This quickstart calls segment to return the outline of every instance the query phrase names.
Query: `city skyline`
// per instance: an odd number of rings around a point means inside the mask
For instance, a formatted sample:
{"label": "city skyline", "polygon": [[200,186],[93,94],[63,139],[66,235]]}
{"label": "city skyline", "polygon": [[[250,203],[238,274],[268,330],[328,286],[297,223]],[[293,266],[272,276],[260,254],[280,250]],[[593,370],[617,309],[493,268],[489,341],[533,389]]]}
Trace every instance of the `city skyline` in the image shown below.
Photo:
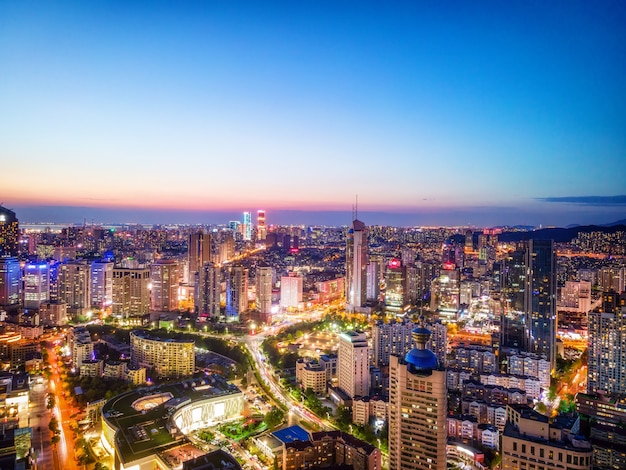
{"label": "city skyline", "polygon": [[182,223],[221,223],[240,218],[243,211],[267,210],[267,223],[349,225],[356,194],[362,219],[369,225],[536,225],[603,224],[623,219],[626,142],[626,32],[626,5],[607,1],[595,6],[585,2],[540,4],[456,3],[449,9],[424,3],[351,3],[193,4],[43,4],[5,3],[0,6],[0,60],[9,72],[0,76],[0,156],[2,160],[1,202],[25,222]]}

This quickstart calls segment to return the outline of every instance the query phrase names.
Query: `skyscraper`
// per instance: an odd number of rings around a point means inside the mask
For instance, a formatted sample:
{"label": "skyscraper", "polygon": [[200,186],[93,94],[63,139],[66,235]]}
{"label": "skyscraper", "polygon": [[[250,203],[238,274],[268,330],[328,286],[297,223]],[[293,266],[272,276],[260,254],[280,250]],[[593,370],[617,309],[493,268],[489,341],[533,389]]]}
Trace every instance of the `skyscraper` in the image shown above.
{"label": "skyscraper", "polygon": [[0,256],[18,256],[19,227],[19,224],[16,213],[0,205]]}
{"label": "skyscraper", "polygon": [[93,308],[103,309],[111,306],[113,294],[113,273],[114,263],[102,260],[92,262],[91,269],[91,304]]}
{"label": "skyscraper", "polygon": [[351,398],[358,396],[369,396],[370,386],[369,349],[366,336],[364,333],[356,331],[343,332],[339,337],[338,358],[337,374],[338,376],[338,386]]}
{"label": "skyscraper", "polygon": [[68,308],[68,313],[75,315],[82,315],[87,309],[91,307],[90,294],[90,265],[82,262],[67,262],[60,265],[58,269],[58,299],[66,303]]}
{"label": "skyscraper", "polygon": [[251,213],[249,212],[243,212],[242,224],[242,228],[243,240],[246,241],[250,241],[252,238],[252,230]]}
{"label": "skyscraper", "polygon": [[406,304],[405,295],[405,271],[400,260],[394,257],[387,265],[385,272],[385,289],[384,312],[387,314],[399,315],[403,313],[403,308]]}
{"label": "skyscraper", "polygon": [[346,244],[346,300],[347,304],[346,308],[350,311],[354,311],[359,309],[365,305],[367,290],[368,241],[368,231],[364,223],[356,219],[352,222],[352,227],[348,230]]}
{"label": "skyscraper", "polygon": [[615,292],[604,292],[603,297],[603,305],[599,312],[589,312],[589,321],[588,378],[588,393],[594,393],[600,391],[623,395],[626,391],[626,296],[621,296]]}
{"label": "skyscraper", "polygon": [[261,241],[265,240],[267,235],[265,221],[265,210],[258,210],[257,215],[257,240]]}
{"label": "skyscraper", "polygon": [[525,297],[526,281],[525,250],[520,249],[512,252],[501,262],[500,287],[502,295],[503,306],[501,315],[500,344],[502,348],[509,349],[523,350],[526,336]]}
{"label": "skyscraper", "polygon": [[302,301],[303,297],[303,278],[295,273],[289,273],[289,276],[281,276],[281,296],[280,305],[284,308],[297,308]]}
{"label": "skyscraper", "polygon": [[207,315],[212,318],[217,318],[220,314],[220,271],[218,267],[212,263],[205,263],[196,274],[195,297],[195,304],[198,314],[203,315]]}
{"label": "skyscraper", "polygon": [[412,332],[416,325],[407,318],[402,318],[401,322],[393,320],[388,323],[378,321],[372,329],[373,357],[374,366],[381,367],[388,366],[392,355],[402,356],[414,348]]}
{"label": "skyscraper", "polygon": [[527,271],[525,293],[526,339],[525,349],[530,352],[545,356],[550,363],[553,370],[556,365],[556,255],[553,240],[529,240],[526,252],[525,263]]}
{"label": "skyscraper", "polygon": [[227,322],[239,321],[240,315],[248,310],[248,298],[247,294],[248,288],[248,270],[239,265],[233,265],[227,267],[225,271],[226,285],[226,308],[225,313]]}
{"label": "skyscraper", "polygon": [[9,308],[16,308],[19,306],[21,294],[21,268],[18,260],[13,257],[0,257],[0,307]]}
{"label": "skyscraper", "polygon": [[212,261],[212,235],[199,231],[189,235],[188,248],[188,255],[190,279],[193,279],[193,274],[199,271],[205,263],[208,263]]}
{"label": "skyscraper", "polygon": [[256,301],[257,308],[262,318],[266,318],[271,312],[272,298],[273,272],[273,268],[269,266],[258,266],[256,272],[256,291],[257,303]]}
{"label": "skyscraper", "polygon": [[40,305],[50,299],[50,280],[49,265],[46,263],[39,263],[37,264],[28,264],[24,266],[23,284],[24,288],[23,293],[24,300],[23,304],[25,309],[39,309]]}
{"label": "skyscraper", "polygon": [[154,311],[171,311],[178,309],[178,289],[181,278],[180,274],[179,265],[175,260],[157,260],[150,268],[150,278],[152,286],[151,295],[151,306]]}
{"label": "skyscraper", "polygon": [[150,269],[113,268],[113,296],[112,313],[128,318],[129,316],[142,315],[149,312],[150,302]]}
{"label": "skyscraper", "polygon": [[446,424],[447,402],[446,379],[445,371],[439,368],[437,358],[434,353],[426,348],[431,332],[421,326],[413,330],[413,336],[416,347],[407,353],[404,358],[394,355],[390,357],[389,452],[389,470],[446,470],[446,453],[447,433]]}

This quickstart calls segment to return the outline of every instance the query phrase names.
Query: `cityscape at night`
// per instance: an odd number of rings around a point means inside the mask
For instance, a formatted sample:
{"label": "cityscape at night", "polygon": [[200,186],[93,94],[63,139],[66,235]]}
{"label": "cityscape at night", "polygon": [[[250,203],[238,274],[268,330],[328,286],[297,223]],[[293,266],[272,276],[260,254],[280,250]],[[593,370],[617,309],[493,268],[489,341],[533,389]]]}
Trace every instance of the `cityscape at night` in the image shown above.
{"label": "cityscape at night", "polygon": [[617,1],[523,2],[144,2],[0,2],[0,333],[0,470],[626,470],[626,51],[626,4]]}

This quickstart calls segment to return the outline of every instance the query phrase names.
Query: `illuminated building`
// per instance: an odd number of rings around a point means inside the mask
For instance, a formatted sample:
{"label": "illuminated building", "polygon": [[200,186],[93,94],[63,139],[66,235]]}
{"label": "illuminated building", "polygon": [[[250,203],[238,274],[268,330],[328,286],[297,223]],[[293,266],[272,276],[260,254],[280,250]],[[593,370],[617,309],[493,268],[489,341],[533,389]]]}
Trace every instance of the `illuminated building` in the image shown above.
{"label": "illuminated building", "polygon": [[91,267],[91,306],[98,309],[103,309],[112,306],[113,290],[113,273],[114,263],[112,262],[101,260],[103,261],[93,261]]}
{"label": "illuminated building", "polygon": [[153,370],[158,377],[166,377],[170,378],[191,376],[195,369],[195,355],[194,351],[195,341],[191,340],[186,340],[164,339],[153,337],[144,331],[140,330],[135,330],[130,333],[131,366],[136,367],[145,367],[146,369]]}
{"label": "illuminated building", "polygon": [[14,212],[0,205],[0,256],[18,256],[19,227],[19,223]]}
{"label": "illuminated building", "polygon": [[19,261],[13,257],[0,257],[0,307],[7,309],[17,308],[20,302],[21,294],[21,269]]}
{"label": "illuminated building", "polygon": [[40,321],[45,326],[61,326],[66,325],[68,320],[67,315],[67,303],[56,301],[51,301],[49,302],[45,302],[40,305]]}
{"label": "illuminated building", "polygon": [[339,335],[338,359],[337,367],[338,387],[351,398],[358,396],[369,396],[370,390],[369,349],[366,336],[364,333],[356,331],[348,331]]}
{"label": "illuminated building", "polygon": [[225,270],[226,292],[226,303],[225,316],[227,322],[239,321],[241,314],[245,313],[248,309],[248,270],[239,265],[227,266]]}
{"label": "illuminated building", "polygon": [[405,305],[405,272],[401,262],[399,259],[393,258],[388,262],[385,272],[385,291],[384,312],[387,314],[391,314],[398,315],[403,313],[403,309]]}
{"label": "illuminated building", "polygon": [[244,212],[243,214],[242,225],[241,227],[244,241],[250,241],[252,238],[252,228],[251,213],[249,212]]}
{"label": "illuminated building", "polygon": [[357,219],[352,222],[352,227],[348,230],[346,242],[346,286],[347,290],[346,297],[346,308],[350,311],[357,311],[366,304],[367,284],[368,248],[368,231],[364,223]]}
{"label": "illuminated building", "polygon": [[527,272],[525,292],[526,336],[525,347],[526,351],[540,355],[544,355],[550,363],[553,370],[556,365],[556,254],[553,240],[530,240],[527,247],[525,261]]}
{"label": "illuminated building", "polygon": [[301,386],[303,390],[311,389],[314,393],[319,395],[326,394],[327,390],[327,373],[323,364],[309,358],[299,358],[296,363],[296,380]]}
{"label": "illuminated building", "polygon": [[603,297],[603,306],[600,312],[589,312],[588,336],[589,340],[588,357],[588,393],[594,393],[600,391],[622,395],[626,395],[626,308],[625,304],[626,298],[614,292],[604,292]]}
{"label": "illuminated building", "polygon": [[126,317],[142,315],[149,312],[150,304],[150,269],[113,268],[113,298],[112,313]]}
{"label": "illuminated building", "polygon": [[603,291],[614,291],[618,293],[624,292],[626,281],[626,268],[614,266],[615,267],[605,267],[600,269],[598,273],[598,284]]}
{"label": "illuminated building", "polygon": [[102,408],[102,432],[101,443],[114,459],[116,470],[122,470],[214,468],[227,469],[219,459],[215,467],[193,467],[189,465],[195,457],[211,455],[195,447],[186,436],[200,429],[216,426],[221,423],[239,418],[244,408],[245,399],[241,391],[218,376],[209,376],[200,378],[148,388],[140,388],[119,395],[107,401]]}
{"label": "illuminated building", "polygon": [[295,273],[290,273],[289,276],[281,276],[281,293],[280,306],[284,308],[290,308],[297,309],[302,302],[303,296],[303,278]]}
{"label": "illuminated building", "polygon": [[444,265],[439,277],[432,281],[431,298],[431,310],[437,310],[440,318],[450,320],[454,320],[460,308],[460,270],[450,263]]}
{"label": "illuminated building", "polygon": [[178,291],[181,278],[180,271],[180,267],[177,261],[173,260],[158,260],[150,266],[150,280],[152,285],[151,294],[151,306],[153,311],[170,311],[178,309]]}
{"label": "illuminated building", "polygon": [[223,230],[221,233],[221,239],[219,247],[219,263],[222,264],[228,261],[233,259],[235,256],[235,246],[234,233],[229,230]]}
{"label": "illuminated building", "polygon": [[439,367],[436,355],[425,347],[430,337],[430,331],[422,327],[413,329],[413,336],[416,347],[407,353],[404,357],[392,355],[390,359],[389,410],[389,470],[446,470],[446,454],[447,434],[446,423],[447,405],[446,372]]}
{"label": "illuminated building", "polygon": [[258,210],[257,215],[257,240],[261,241],[265,241],[267,233],[266,229],[265,220],[265,210]]}
{"label": "illuminated building", "polygon": [[199,231],[189,235],[188,246],[188,257],[190,278],[195,273],[200,271],[201,268],[207,263],[212,262],[212,235]]}
{"label": "illuminated building", "polygon": [[272,292],[274,273],[274,269],[269,266],[258,266],[256,272],[256,306],[262,318],[264,318],[271,313],[272,301]]}
{"label": "illuminated building", "polygon": [[50,299],[50,289],[49,266],[47,263],[41,263],[37,264],[28,264],[24,266],[23,285],[23,294],[24,300],[23,305],[25,309],[39,309],[40,305]]}
{"label": "illuminated building", "polygon": [[377,301],[379,297],[380,293],[380,266],[378,262],[374,261],[370,261],[367,266],[366,275],[366,301]]}
{"label": "illuminated building", "polygon": [[593,452],[590,442],[576,435],[579,424],[578,418],[562,415],[551,420],[547,417],[533,410],[526,405],[511,405],[507,406],[507,422],[502,437],[502,460],[501,469],[506,470],[528,470],[532,469],[541,470],[563,469],[572,470],[591,470]]}
{"label": "illuminated building", "polygon": [[526,284],[525,250],[517,250],[512,252],[502,261],[500,279],[501,283],[500,287],[503,301],[503,307],[501,316],[500,343],[501,348],[508,350],[513,349],[518,350],[523,350],[525,341],[526,317],[524,313],[524,303]]}
{"label": "illuminated building", "polygon": [[57,280],[58,284],[57,289],[57,300],[67,303],[68,313],[75,315],[82,315],[87,309],[91,307],[90,294],[90,275],[91,267],[89,264],[77,262],[66,262],[59,265],[58,269]]}
{"label": "illuminated building", "polygon": [[374,365],[379,367],[383,367],[389,365],[390,357],[392,355],[402,356],[409,352],[414,346],[412,332],[416,325],[407,318],[403,318],[401,321],[391,320],[388,324],[381,321],[376,322],[372,330],[373,357]]}
{"label": "illuminated building", "polygon": [[68,335],[68,341],[72,355],[72,362],[75,369],[79,370],[84,361],[93,359],[93,343],[90,335],[86,328],[82,327],[76,327],[71,329]]}
{"label": "illuminated building", "polygon": [[195,297],[194,302],[198,315],[207,315],[211,318],[218,318],[220,314],[220,269],[215,265],[211,263],[205,263],[196,275],[196,284],[194,292]]}
{"label": "illuminated building", "polygon": [[566,281],[564,286],[561,291],[561,299],[558,306],[560,310],[564,310],[576,312],[587,313],[591,308],[591,283],[587,281]]}

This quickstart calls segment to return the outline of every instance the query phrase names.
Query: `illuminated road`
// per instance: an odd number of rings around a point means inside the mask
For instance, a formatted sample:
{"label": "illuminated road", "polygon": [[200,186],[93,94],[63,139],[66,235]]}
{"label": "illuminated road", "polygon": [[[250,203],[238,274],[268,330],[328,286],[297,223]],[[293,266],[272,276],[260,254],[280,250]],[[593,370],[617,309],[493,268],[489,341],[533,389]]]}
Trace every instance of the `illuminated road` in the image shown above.
{"label": "illuminated road", "polygon": [[[259,334],[257,335],[246,335],[243,339],[244,343],[255,361],[256,367],[264,383],[269,389],[276,399],[280,400],[289,410],[304,420],[317,426],[323,430],[334,429],[329,422],[318,417],[305,408],[288,394],[280,387],[260,349],[260,345],[264,340],[267,334]],[[272,334],[277,334],[271,329]]]}
{"label": "illuminated road", "polygon": [[58,464],[55,459],[55,468],[66,470],[75,470],[79,468],[75,459],[73,430],[72,432],[70,425],[74,421],[69,417],[78,412],[67,401],[63,395],[62,382],[60,378],[56,352],[50,350],[49,361],[51,366],[52,374],[49,384],[50,393],[54,394],[56,403],[53,413],[56,417],[59,423],[60,435],[60,440],[56,447],[56,452],[58,459]]}

